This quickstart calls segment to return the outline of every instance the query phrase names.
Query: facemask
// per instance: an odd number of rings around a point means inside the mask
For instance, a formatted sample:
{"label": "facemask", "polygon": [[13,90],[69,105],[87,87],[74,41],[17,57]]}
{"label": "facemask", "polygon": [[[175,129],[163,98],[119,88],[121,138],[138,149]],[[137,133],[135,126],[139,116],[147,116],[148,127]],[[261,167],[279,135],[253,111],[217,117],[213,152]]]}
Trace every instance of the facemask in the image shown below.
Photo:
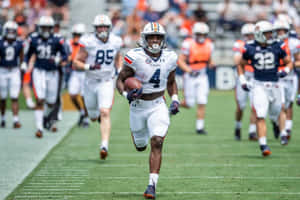
{"label": "facemask", "polygon": [[103,31],[99,33],[97,33],[97,36],[101,39],[106,39],[108,36],[108,32],[107,31]]}

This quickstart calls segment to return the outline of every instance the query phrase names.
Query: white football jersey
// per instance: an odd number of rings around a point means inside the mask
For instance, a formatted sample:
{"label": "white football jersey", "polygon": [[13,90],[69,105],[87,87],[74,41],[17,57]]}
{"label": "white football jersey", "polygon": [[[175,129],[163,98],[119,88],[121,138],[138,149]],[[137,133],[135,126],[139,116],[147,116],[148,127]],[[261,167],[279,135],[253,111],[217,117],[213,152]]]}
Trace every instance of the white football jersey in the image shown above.
{"label": "white football jersey", "polygon": [[92,34],[88,34],[81,37],[79,43],[85,48],[88,53],[88,57],[86,61],[86,63],[91,65],[100,64],[102,69],[98,70],[90,70],[86,71],[86,78],[89,79],[98,79],[110,77],[114,77],[115,73],[115,68],[114,64],[116,55],[120,50],[120,49],[123,44],[123,42],[121,38],[117,36],[112,33],[109,34],[109,38],[107,42],[103,43],[100,39],[99,40],[93,32]]}
{"label": "white football jersey", "polygon": [[[299,52],[300,52],[300,40],[296,38],[291,38],[293,37],[289,38],[288,39],[288,46],[290,53],[291,61],[294,62],[295,60],[294,55]],[[293,79],[294,75],[294,71],[290,72],[286,77],[282,78],[283,79],[288,80]]]}
{"label": "white football jersey", "polygon": [[143,48],[136,48],[129,51],[124,58],[126,65],[131,68],[135,71],[135,77],[139,79],[142,83],[143,87],[143,93],[147,94],[152,93],[163,91],[166,89],[169,73],[176,69],[177,63],[177,56],[175,52],[171,50],[167,49],[163,49],[160,57],[156,59],[146,54]]}

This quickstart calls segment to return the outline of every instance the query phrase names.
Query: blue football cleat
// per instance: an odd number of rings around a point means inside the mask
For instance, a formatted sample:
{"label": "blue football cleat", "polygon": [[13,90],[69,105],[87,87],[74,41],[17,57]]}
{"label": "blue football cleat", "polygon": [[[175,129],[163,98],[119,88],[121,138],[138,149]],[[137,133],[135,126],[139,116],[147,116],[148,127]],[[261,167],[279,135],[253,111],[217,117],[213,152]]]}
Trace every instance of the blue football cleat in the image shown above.
{"label": "blue football cleat", "polygon": [[148,186],[145,192],[144,193],[144,197],[147,199],[155,199],[156,195],[155,194],[155,186],[153,185],[148,185]]}

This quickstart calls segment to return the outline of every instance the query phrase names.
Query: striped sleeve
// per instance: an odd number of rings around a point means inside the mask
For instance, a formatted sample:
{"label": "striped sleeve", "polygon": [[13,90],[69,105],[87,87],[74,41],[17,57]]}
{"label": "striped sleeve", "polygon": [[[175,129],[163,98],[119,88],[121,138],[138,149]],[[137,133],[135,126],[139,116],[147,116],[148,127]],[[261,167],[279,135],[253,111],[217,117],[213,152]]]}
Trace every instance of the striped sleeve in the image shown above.
{"label": "striped sleeve", "polygon": [[135,51],[132,50],[128,51],[124,57],[124,64],[129,67],[133,69],[135,71],[136,69],[136,65],[135,67],[136,62],[134,61],[136,61],[136,57],[134,52]]}

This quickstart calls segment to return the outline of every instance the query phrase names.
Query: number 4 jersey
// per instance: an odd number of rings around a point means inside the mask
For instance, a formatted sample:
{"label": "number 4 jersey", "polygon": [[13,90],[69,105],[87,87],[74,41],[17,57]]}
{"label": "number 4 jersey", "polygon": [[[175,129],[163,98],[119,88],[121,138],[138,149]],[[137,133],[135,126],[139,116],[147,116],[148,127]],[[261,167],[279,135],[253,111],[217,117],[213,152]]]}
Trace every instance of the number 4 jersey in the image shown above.
{"label": "number 4 jersey", "polygon": [[108,41],[105,43],[98,39],[94,33],[92,34],[88,34],[81,37],[79,42],[81,46],[85,48],[85,49],[88,53],[88,57],[86,61],[87,64],[93,65],[97,64],[101,65],[101,66],[100,70],[94,70],[92,71],[90,70],[86,72],[86,78],[89,79],[100,79],[105,78],[114,77],[115,73],[115,68],[114,64],[115,62],[115,58],[120,49],[123,44],[123,42],[121,38],[111,33],[109,35]]}
{"label": "number 4 jersey", "polygon": [[124,58],[125,61],[125,65],[131,68],[135,71],[135,76],[142,82],[143,88],[143,93],[148,94],[146,93],[151,93],[163,91],[166,89],[168,77],[170,72],[176,69],[177,63],[177,56],[175,52],[167,49],[163,49],[160,57],[156,59],[151,57],[146,54],[143,48],[136,48],[129,51]]}
{"label": "number 4 jersey", "polygon": [[256,41],[254,41],[246,44],[243,50],[243,59],[252,61],[251,62],[251,64],[254,68],[254,76],[255,80],[262,81],[268,81],[277,82],[278,80],[277,71],[278,73],[278,68],[280,64],[280,59],[284,59],[287,55],[285,51],[286,45],[282,42],[280,42],[276,41],[272,44],[265,47],[260,46]]}
{"label": "number 4 jersey", "polygon": [[17,40],[10,43],[7,41],[1,38],[0,39],[0,67],[7,67],[5,68],[12,67],[17,67],[19,64],[19,57],[21,52],[23,48],[23,43],[21,40],[17,39]]}

